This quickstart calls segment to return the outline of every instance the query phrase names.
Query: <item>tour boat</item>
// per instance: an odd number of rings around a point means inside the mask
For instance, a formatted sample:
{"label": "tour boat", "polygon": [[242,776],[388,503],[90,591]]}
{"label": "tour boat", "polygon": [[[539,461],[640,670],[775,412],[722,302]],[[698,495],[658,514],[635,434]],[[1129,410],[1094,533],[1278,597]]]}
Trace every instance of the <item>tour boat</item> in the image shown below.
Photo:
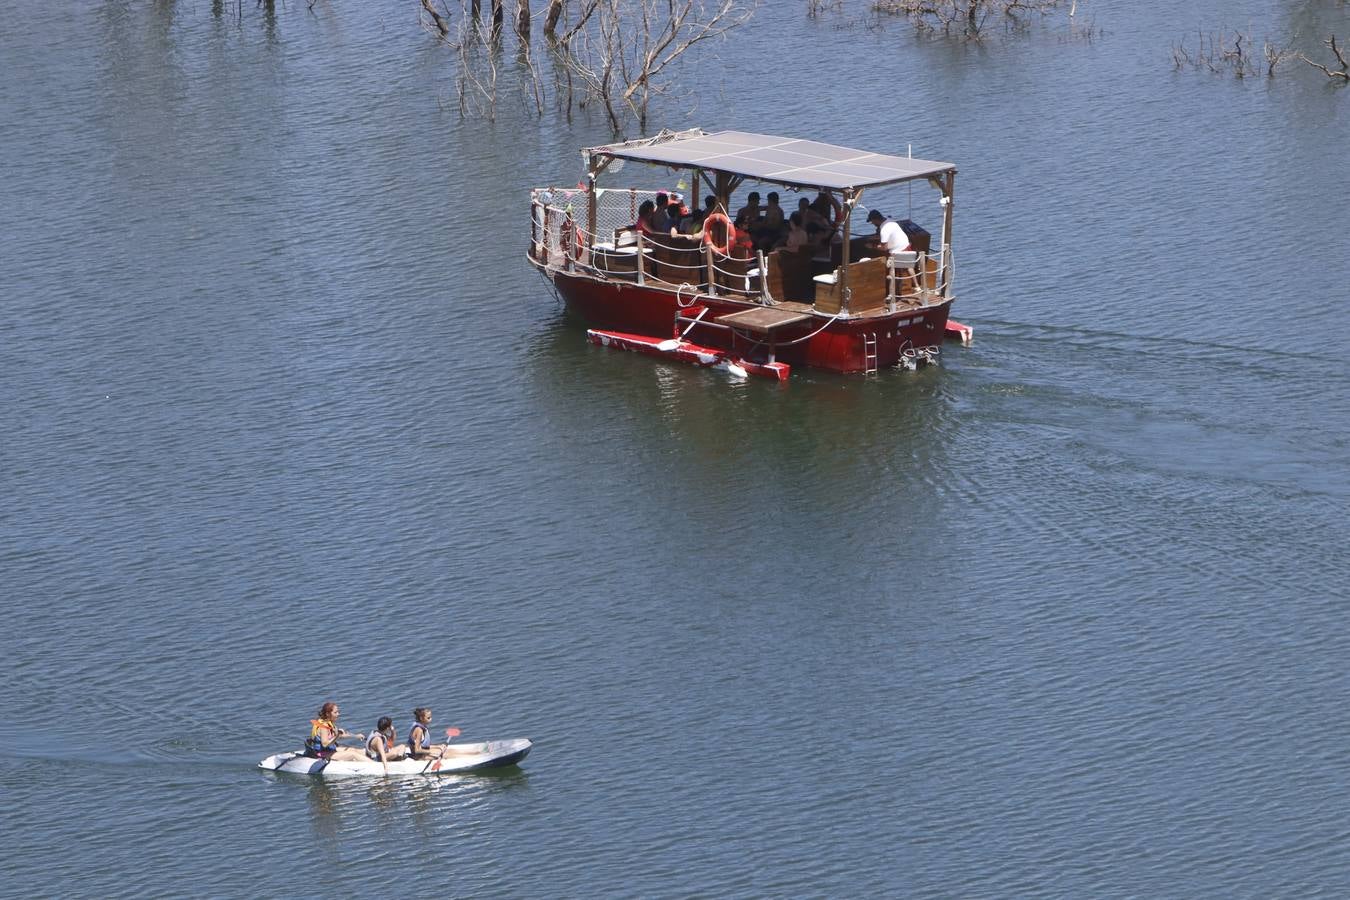
{"label": "tour boat", "polygon": [[[387,762],[387,775],[435,775],[458,774],[517,765],[531,751],[531,740],[521,738],[486,742],[450,744],[442,755],[427,759],[405,759]],[[385,766],[377,760],[325,760],[307,756],[301,750],[271,755],[259,762],[258,767],[265,770],[325,777],[382,776],[386,774]]]}
{"label": "tour boat", "polygon": [[[807,365],[846,374],[934,361],[944,335],[969,343],[971,329],[948,319],[953,299],[952,227],[954,164],[861,151],[810,141],[733,131],[710,133],[695,129],[583,150],[587,176],[575,187],[533,189],[530,261],[552,284],[562,299],[588,323],[591,342],[748,374],[786,380],[792,366]],[[696,201],[706,191],[724,211],[732,208],[731,196],[745,183],[785,189],[784,215],[795,210],[797,194],[822,195],[833,208],[832,238],[791,251],[786,248],[736,252],[722,219],[708,226],[701,237],[644,233],[634,227],[641,202],[672,191],[675,181],[691,186],[678,192]],[[905,253],[885,253],[869,235],[854,236],[850,226],[866,219],[865,192],[906,183],[936,194],[940,228],[936,245],[928,228],[907,218],[899,222],[911,244]],[[661,173],[646,187],[600,187],[601,175],[614,175],[629,161],[648,165]]]}

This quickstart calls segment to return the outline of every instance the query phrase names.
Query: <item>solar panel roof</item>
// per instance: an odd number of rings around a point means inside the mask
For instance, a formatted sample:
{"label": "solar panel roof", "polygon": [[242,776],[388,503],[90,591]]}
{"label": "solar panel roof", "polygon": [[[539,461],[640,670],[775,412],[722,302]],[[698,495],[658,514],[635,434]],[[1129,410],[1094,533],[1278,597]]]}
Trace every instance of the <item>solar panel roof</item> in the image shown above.
{"label": "solar panel roof", "polygon": [[792,186],[831,189],[856,189],[894,183],[955,170],[955,166],[950,163],[881,154],[812,141],[734,131],[698,133],[661,142],[591,148],[590,154],[682,168],[702,168],[722,171],[756,180]]}

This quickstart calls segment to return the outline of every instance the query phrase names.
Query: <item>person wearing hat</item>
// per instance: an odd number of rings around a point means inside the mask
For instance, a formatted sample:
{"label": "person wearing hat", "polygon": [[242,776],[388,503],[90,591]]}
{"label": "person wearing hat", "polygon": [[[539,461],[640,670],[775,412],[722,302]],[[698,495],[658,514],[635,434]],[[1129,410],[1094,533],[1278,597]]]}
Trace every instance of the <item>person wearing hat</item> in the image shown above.
{"label": "person wearing hat", "polygon": [[891,218],[883,215],[879,210],[873,209],[868,214],[867,221],[878,228],[876,240],[879,250],[884,248],[887,254],[894,254],[910,250],[910,242],[908,236],[898,222]]}
{"label": "person wearing hat", "polygon": [[685,203],[681,193],[674,191],[669,194],[669,200],[667,211],[673,227],[677,233],[684,230],[684,221],[690,216],[690,209]]}

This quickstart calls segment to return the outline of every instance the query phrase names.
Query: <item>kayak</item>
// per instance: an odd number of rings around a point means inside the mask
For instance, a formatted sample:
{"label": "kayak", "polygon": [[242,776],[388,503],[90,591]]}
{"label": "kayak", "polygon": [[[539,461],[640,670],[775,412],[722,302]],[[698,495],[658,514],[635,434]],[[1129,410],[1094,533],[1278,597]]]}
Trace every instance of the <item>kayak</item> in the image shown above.
{"label": "kayak", "polygon": [[[515,739],[471,743],[449,744],[441,758],[405,759],[387,762],[389,775],[440,775],[479,771],[516,765],[525,758],[532,746],[530,739]],[[370,759],[331,761],[305,756],[300,750],[272,755],[260,761],[258,767],[264,770],[331,777],[384,776],[385,770],[379,761]]]}

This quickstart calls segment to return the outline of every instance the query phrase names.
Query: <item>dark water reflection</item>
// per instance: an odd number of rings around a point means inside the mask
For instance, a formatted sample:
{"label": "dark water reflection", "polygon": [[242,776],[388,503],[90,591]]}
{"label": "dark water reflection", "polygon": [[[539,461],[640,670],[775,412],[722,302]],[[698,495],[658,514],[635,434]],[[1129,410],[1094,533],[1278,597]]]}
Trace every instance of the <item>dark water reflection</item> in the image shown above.
{"label": "dark water reflection", "polygon": [[[957,162],[958,318],[977,327],[974,347],[945,349],[942,368],[856,379],[806,372],[779,386],[592,348],[523,260],[527,189],[579,176],[578,148],[610,139],[600,120],[527,116],[513,99],[492,123],[457,118],[450,55],[415,26],[416,6],[353,7],[319,4],[120,3],[16,10],[0,35],[0,487],[1,634],[0,743],[15,764],[2,772],[0,892],[270,895],[421,880],[461,895],[1197,895],[1346,893],[1345,765],[1346,521],[1350,324],[1344,315],[1347,95],[1303,65],[1266,82],[1172,71],[1169,46],[1199,25],[1274,34],[1349,30],[1337,3],[1078,4],[1100,30],[1090,42],[1053,28],[973,46],[767,7],[682,85],[693,112],[661,123],[788,133]],[[529,736],[539,742],[523,770],[498,776],[331,784],[259,774],[255,760],[297,743],[314,706],[337,697],[357,730],[426,702],[471,738]],[[903,85],[902,116],[879,111],[876,84]],[[907,191],[869,196],[869,204],[909,211]],[[784,59],[838,78],[782,76]],[[915,192],[915,217],[934,221],[938,208]]]}

